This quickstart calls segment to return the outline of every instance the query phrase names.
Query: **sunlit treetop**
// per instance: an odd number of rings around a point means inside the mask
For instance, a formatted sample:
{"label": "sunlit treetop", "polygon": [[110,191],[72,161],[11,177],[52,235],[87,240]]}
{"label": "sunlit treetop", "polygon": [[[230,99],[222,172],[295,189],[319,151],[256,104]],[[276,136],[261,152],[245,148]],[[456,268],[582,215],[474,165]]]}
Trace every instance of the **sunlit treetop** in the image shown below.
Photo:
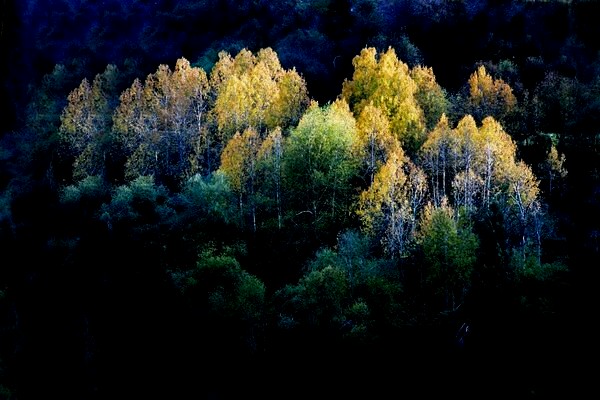
{"label": "sunlit treetop", "polygon": [[222,52],[210,75],[211,90],[214,102],[213,113],[217,128],[224,142],[238,131],[242,131],[250,127],[256,129],[261,135],[279,126],[285,128],[295,125],[308,105],[309,101],[308,94],[304,80],[294,69],[288,70],[283,69],[275,52],[271,48],[261,50],[255,55],[246,49],[241,50],[233,59],[229,54]]}
{"label": "sunlit treetop", "polygon": [[359,115],[367,105],[372,104],[381,109],[389,121],[391,131],[406,148],[415,149],[422,143],[425,126],[425,121],[423,112],[416,100],[417,85],[411,77],[408,65],[397,58],[395,51],[391,47],[385,52],[378,54],[375,48],[364,48],[353,60],[354,72],[351,80],[344,81],[341,95],[350,105],[355,114]]}
{"label": "sunlit treetop", "polygon": [[487,116],[492,116],[502,121],[510,112],[514,110],[517,104],[517,100],[510,86],[501,79],[495,79],[487,73],[485,68],[482,64],[470,77],[468,81],[469,90],[468,107],[467,112],[472,114],[476,119],[480,121]]}

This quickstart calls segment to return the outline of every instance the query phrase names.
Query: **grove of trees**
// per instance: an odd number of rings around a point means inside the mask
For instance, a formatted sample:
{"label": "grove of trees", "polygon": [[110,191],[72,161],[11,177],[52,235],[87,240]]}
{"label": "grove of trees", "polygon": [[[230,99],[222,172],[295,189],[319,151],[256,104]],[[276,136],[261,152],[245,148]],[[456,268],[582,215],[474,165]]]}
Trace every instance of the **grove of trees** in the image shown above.
{"label": "grove of trees", "polygon": [[[515,0],[505,7],[489,1],[439,2],[363,1],[241,2],[233,13],[231,1],[155,2],[168,22],[127,27],[145,32],[137,47],[112,38],[112,26],[84,46],[92,55],[53,65],[27,96],[15,97],[16,108],[0,139],[0,235],[3,253],[0,269],[0,399],[29,399],[51,394],[70,399],[160,396],[168,398],[310,397],[382,397],[391,391],[401,396],[463,395],[467,397],[577,395],[585,388],[574,354],[588,350],[590,289],[598,252],[598,137],[595,116],[600,94],[597,75],[577,64],[591,27],[579,2],[539,5]],[[499,30],[484,11],[509,13],[512,27],[526,33],[525,15],[538,15],[581,22],[587,30],[570,26],[541,40],[539,49],[500,30],[505,42],[479,38],[494,50],[486,59],[483,45],[473,44],[478,61],[469,57],[449,71],[426,44],[422,51],[411,41],[455,25],[451,18]],[[164,32],[173,32],[197,12],[214,33],[211,41],[191,46],[181,37],[170,38],[175,48],[159,55],[157,44]],[[113,21],[123,11],[147,16],[152,6],[143,1],[104,2],[102,18]],[[101,7],[94,2],[61,1],[50,18],[62,21],[78,9]],[[69,40],[55,36],[48,21],[39,28],[51,45],[70,55]],[[14,9],[30,26],[41,18],[34,2],[25,2],[28,7]],[[405,13],[416,19],[401,33],[390,26]],[[258,33],[270,17],[280,18],[262,39]],[[206,10],[229,20],[221,27],[204,14]],[[139,59],[121,57],[134,46]],[[550,52],[560,42],[565,59]],[[332,66],[320,66],[325,54],[333,58]],[[72,20],[85,22],[85,15],[75,13]],[[552,62],[535,61],[539,52]],[[225,34],[236,22],[240,31]],[[513,50],[521,59],[508,58]]]}

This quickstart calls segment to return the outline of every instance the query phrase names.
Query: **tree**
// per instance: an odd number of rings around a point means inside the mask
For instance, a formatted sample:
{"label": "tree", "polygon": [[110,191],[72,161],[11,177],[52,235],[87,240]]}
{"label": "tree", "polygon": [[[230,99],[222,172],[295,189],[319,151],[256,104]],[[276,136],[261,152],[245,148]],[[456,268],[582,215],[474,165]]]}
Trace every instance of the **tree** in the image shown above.
{"label": "tree", "polygon": [[209,151],[210,140],[205,137],[208,131],[204,127],[208,102],[208,81],[205,71],[192,67],[186,59],[182,58],[177,61],[174,72],[166,65],[160,65],[155,73],[148,75],[144,83],[136,79],[130,88],[123,92],[120,104],[114,114],[113,120],[115,134],[122,145],[127,158],[125,175],[128,180],[140,175],[152,174],[161,180],[170,183],[177,183],[199,171],[203,165],[196,159]]}
{"label": "tree", "polygon": [[387,162],[383,165],[375,176],[373,183],[368,189],[362,192],[359,199],[357,213],[367,234],[379,239],[387,254],[393,258],[406,256],[407,246],[412,237],[414,230],[413,212],[408,194],[407,176],[404,170],[405,156],[400,150],[391,154]]}
{"label": "tree", "polygon": [[286,305],[280,314],[279,326],[298,324],[307,328],[338,331],[345,318],[344,314],[349,298],[349,288],[345,271],[335,265],[325,265],[321,268],[312,270],[302,277],[297,285],[288,285],[274,293],[277,301]]}
{"label": "tree", "polygon": [[548,194],[551,195],[556,184],[557,179],[560,183],[560,180],[566,178],[567,174],[567,171],[564,165],[566,158],[564,154],[559,154],[555,146],[552,145],[542,166],[546,178],[548,183]]}
{"label": "tree", "polygon": [[156,143],[159,138],[156,132],[157,128],[156,115],[153,114],[144,94],[144,87],[140,79],[135,79],[131,86],[122,93],[119,105],[115,111],[113,118],[113,129],[124,154],[127,158],[125,169],[125,178],[134,180],[137,176],[155,173],[157,168],[156,163],[158,159],[158,150]]}
{"label": "tree", "polygon": [[469,114],[459,121],[455,129],[456,140],[458,156],[457,160],[458,164],[457,172],[453,181],[453,196],[456,206],[461,206],[468,212],[474,211],[476,198],[481,192],[481,179],[479,175],[479,146],[480,142],[479,133],[474,119]]}
{"label": "tree", "polygon": [[372,103],[376,107],[380,108],[389,121],[391,131],[405,149],[413,151],[422,145],[425,125],[424,115],[415,98],[417,86],[411,77],[409,67],[397,58],[394,50],[390,47],[386,52],[378,55],[375,48],[365,48],[353,60],[354,72],[351,80],[344,80],[341,97],[347,101],[355,114],[359,115],[366,106]]}
{"label": "tree", "polygon": [[[507,183],[508,189],[506,194],[507,198],[506,204],[508,215],[507,221],[518,239],[519,244],[524,260],[525,256],[526,246],[529,239],[529,224],[532,218],[540,211],[538,198],[539,190],[539,183],[532,171],[524,162],[520,161],[513,165],[508,174],[507,179]],[[511,223],[511,217],[516,216],[516,223]]]}
{"label": "tree", "polygon": [[[258,169],[261,176],[260,182],[262,183],[261,192],[265,203],[274,197],[277,216],[277,225],[278,229],[282,228],[283,221],[282,198],[282,170],[283,148],[284,142],[281,129],[277,127],[274,131],[270,132],[262,143],[258,152]],[[266,208],[270,208],[268,204]]]}
{"label": "tree", "polygon": [[289,127],[297,125],[302,115],[309,105],[309,98],[306,83],[303,77],[293,68],[290,70],[284,70],[278,81],[278,96],[276,96],[273,105],[273,113],[269,121],[269,126],[274,126]]}
{"label": "tree", "polygon": [[223,151],[221,158],[221,165],[219,169],[228,178],[230,185],[234,192],[238,194],[240,215],[242,224],[245,218],[244,202],[249,204],[252,223],[252,230],[256,233],[256,206],[255,193],[257,185],[257,171],[258,153],[260,148],[261,142],[257,132],[253,128],[248,128],[242,134],[236,133],[229,141]]}
{"label": "tree", "polygon": [[455,143],[456,139],[448,120],[445,114],[442,114],[434,129],[429,133],[427,138],[420,150],[420,160],[422,165],[430,180],[430,191],[434,205],[437,206],[441,205],[442,199],[448,196],[447,184],[453,177],[456,172],[455,153],[456,144]]}
{"label": "tree", "polygon": [[537,199],[539,191],[538,185],[538,181],[534,175],[530,167],[520,160],[513,167],[509,172],[507,177],[509,186],[508,193],[508,205],[513,207],[522,222],[526,222],[527,213]]}
{"label": "tree", "polygon": [[[260,279],[244,270],[230,249],[219,251],[209,246],[200,253],[196,264],[196,268],[189,272],[187,278],[182,284],[184,294],[192,303],[196,307],[213,322],[209,327],[217,338],[234,338],[238,340],[252,352],[256,351],[262,332],[262,323],[264,318],[266,294],[266,289],[264,284]],[[225,346],[231,346],[231,341],[224,341],[218,344]]]}
{"label": "tree", "polygon": [[421,150],[420,158],[424,168],[429,176],[433,202],[437,206],[441,205],[441,200],[446,196],[453,199],[456,207],[462,206],[466,211],[474,211],[481,206],[488,208],[493,201],[499,200],[500,194],[506,190],[506,178],[515,161],[516,153],[516,145],[498,122],[492,117],[486,117],[478,129],[472,116],[468,115],[461,119],[455,128],[451,129],[444,115],[437,126],[429,135]]}
{"label": "tree", "polygon": [[573,128],[577,126],[578,118],[580,114],[579,109],[585,105],[584,100],[582,97],[582,88],[580,83],[576,78],[563,76],[553,71],[546,73],[545,77],[535,88],[533,95],[533,99],[532,112],[534,116],[534,128],[539,131],[544,132],[572,133]]}
{"label": "tree", "polygon": [[250,127],[254,129],[262,136],[265,132],[280,126],[287,129],[289,123],[295,123],[308,105],[308,96],[305,82],[295,70],[284,70],[280,64],[276,53],[270,48],[260,50],[256,55],[243,48],[233,60],[228,54],[221,54],[219,60],[211,72],[210,82],[214,96],[214,102],[213,113],[221,140],[224,144],[237,131],[242,131]]}
{"label": "tree", "polygon": [[491,116],[503,122],[507,115],[514,110],[517,104],[517,100],[512,91],[511,87],[501,79],[495,79],[487,73],[485,68],[482,64],[470,77],[468,81],[468,98],[466,106],[466,113],[473,115],[478,121],[482,121],[484,117]]}
{"label": "tree", "polygon": [[418,217],[426,201],[427,187],[427,177],[424,171],[420,167],[409,160],[405,164],[405,173],[407,177],[406,187],[408,203],[411,212],[410,221],[411,221],[410,228],[411,230],[410,237],[414,237],[415,233],[416,223],[418,221]]}
{"label": "tree", "polygon": [[505,132],[501,125],[492,117],[487,117],[483,119],[481,127],[479,128],[481,144],[479,165],[479,175],[483,181],[482,202],[485,207],[489,207],[492,201],[497,197],[503,186],[503,182],[515,160],[516,156],[516,145],[509,135]]}
{"label": "tree", "polygon": [[30,130],[42,133],[47,133],[47,130],[59,128],[60,124],[60,118],[61,112],[66,104],[66,99],[65,95],[68,94],[70,88],[74,87],[77,83],[73,81],[73,74],[64,64],[56,64],[51,72],[45,75],[42,79],[40,86],[36,92],[34,97],[27,106],[27,124]]}
{"label": "tree", "polygon": [[226,226],[239,219],[239,210],[234,206],[236,203],[236,195],[232,190],[227,179],[222,172],[217,171],[207,176],[197,174],[189,178],[186,182],[178,198],[182,208],[178,214],[178,218],[184,223],[196,227],[200,230],[202,227],[215,225]]}
{"label": "tree", "polygon": [[425,119],[425,126],[427,130],[433,129],[443,115],[448,113],[450,105],[446,92],[437,82],[432,68],[419,65],[411,69],[410,75],[416,85],[417,89],[414,95],[418,105],[423,111]]}
{"label": "tree", "polygon": [[110,202],[102,204],[100,211],[100,220],[105,223],[109,230],[117,229],[121,228],[125,230],[133,228],[133,229],[142,233],[151,233],[156,231],[160,222],[166,221],[168,216],[172,210],[167,206],[168,192],[164,186],[157,184],[152,176],[140,176],[127,184],[116,187],[113,191]]}
{"label": "tree", "polygon": [[291,213],[300,214],[309,213],[315,230],[335,221],[341,222],[348,218],[347,210],[350,204],[352,191],[351,180],[357,173],[358,164],[353,152],[357,135],[355,121],[346,102],[342,100],[338,101],[320,108],[316,102],[312,104],[286,141],[283,162],[283,181],[285,185],[287,198]]}
{"label": "tree", "polygon": [[206,108],[206,98],[208,90],[208,80],[205,72],[198,68],[191,67],[187,59],[181,58],[176,61],[174,72],[166,65],[160,65],[156,72],[147,77],[144,86],[144,93],[149,112],[156,117],[156,127],[155,138],[159,155],[160,175],[164,178],[168,177],[177,180],[189,175],[189,156],[192,150],[192,143],[194,138],[203,132],[202,127],[204,120]]}
{"label": "tree", "polygon": [[67,98],[68,102],[61,115],[61,125],[59,129],[59,136],[61,140],[67,147],[70,154],[74,158],[73,169],[73,176],[77,181],[88,176],[97,175],[103,176],[105,172],[105,161],[109,143],[111,139],[110,134],[112,121],[111,116],[116,104],[116,93],[119,81],[119,72],[116,66],[110,64],[103,73],[96,75],[91,86],[87,79],[83,80],[79,86],[71,92]]}
{"label": "tree", "polygon": [[397,139],[391,135],[388,121],[386,117],[380,109],[371,103],[363,108],[357,120],[357,131],[358,135],[356,144],[359,157],[363,160],[368,178],[369,185],[373,183],[374,175],[380,167],[387,159],[390,153],[399,149],[400,145]]}
{"label": "tree", "polygon": [[458,217],[454,209],[444,202],[441,206],[437,207],[430,203],[425,208],[419,224],[418,242],[423,252],[425,264],[425,273],[426,281],[435,292],[443,295],[444,308],[454,310],[462,303],[469,285],[473,268],[477,259],[478,239],[464,218]]}

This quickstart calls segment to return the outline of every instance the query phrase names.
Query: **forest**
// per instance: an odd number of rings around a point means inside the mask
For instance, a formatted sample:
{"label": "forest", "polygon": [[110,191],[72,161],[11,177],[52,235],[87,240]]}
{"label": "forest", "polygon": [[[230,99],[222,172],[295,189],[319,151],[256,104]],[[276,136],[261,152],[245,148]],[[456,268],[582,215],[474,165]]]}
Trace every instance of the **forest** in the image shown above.
{"label": "forest", "polygon": [[422,398],[438,396],[477,398],[581,398],[596,390],[592,367],[597,342],[595,289],[600,261],[600,48],[599,1],[470,0],[237,0],[9,0],[2,3],[0,37],[2,108],[0,150],[0,399],[101,399],[158,397],[171,399],[308,398]]}

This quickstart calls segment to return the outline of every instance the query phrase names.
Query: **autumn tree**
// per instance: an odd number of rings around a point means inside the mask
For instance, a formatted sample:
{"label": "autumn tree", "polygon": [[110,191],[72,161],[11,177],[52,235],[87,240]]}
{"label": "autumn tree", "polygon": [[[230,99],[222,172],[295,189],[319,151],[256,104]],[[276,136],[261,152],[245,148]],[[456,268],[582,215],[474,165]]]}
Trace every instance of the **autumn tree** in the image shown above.
{"label": "autumn tree", "polygon": [[207,131],[203,125],[206,117],[208,88],[207,74],[202,70],[191,66],[186,59],[182,58],[177,61],[173,72],[167,65],[161,65],[154,74],[149,74],[144,83],[137,79],[121,96],[121,102],[113,117],[115,132],[124,149],[127,159],[125,175],[129,179],[142,175],[155,174],[158,178],[172,182],[178,182],[183,178],[196,172],[201,168],[199,163],[192,160],[192,154],[196,157],[202,156],[203,152],[198,146],[206,145],[207,141],[198,145],[199,136],[206,135]]}
{"label": "autumn tree", "polygon": [[431,67],[427,67],[419,65],[410,70],[410,75],[416,85],[417,89],[414,95],[418,105],[423,111],[425,119],[425,126],[427,130],[433,129],[443,115],[448,113],[450,104],[446,91],[438,83]]}
{"label": "autumn tree", "polygon": [[154,171],[155,166],[151,164],[154,158],[150,156],[152,152],[156,154],[154,161],[158,158],[158,150],[152,151],[156,140],[150,140],[152,132],[156,130],[155,124],[155,119],[145,98],[143,84],[139,79],[135,79],[131,86],[124,91],[120,97],[120,103],[113,116],[113,128],[117,141],[121,144],[121,148],[127,159],[125,174],[128,179],[134,179],[136,176],[148,174]]}
{"label": "autumn tree", "polygon": [[87,79],[83,80],[79,86],[70,93],[67,99],[68,102],[62,113],[59,134],[61,140],[67,147],[70,154],[74,158],[73,169],[73,178],[79,180],[89,176],[98,175],[103,176],[105,172],[105,160],[107,156],[112,122],[111,116],[116,104],[115,99],[118,86],[119,72],[116,66],[110,64],[103,73],[96,75],[91,85]]}
{"label": "autumn tree", "polygon": [[495,79],[488,73],[482,64],[470,76],[468,82],[468,96],[466,100],[464,113],[473,115],[477,121],[482,121],[485,116],[492,116],[498,120],[502,121],[517,107],[517,100],[510,86],[501,79]]}
{"label": "autumn tree", "polygon": [[514,163],[516,158],[516,145],[510,136],[504,130],[500,124],[492,117],[486,117],[479,128],[480,152],[478,165],[480,170],[479,175],[483,181],[482,195],[482,205],[488,207],[497,197],[503,186],[502,183],[506,178],[511,167]]}
{"label": "autumn tree", "polygon": [[456,172],[456,153],[454,149],[456,148],[455,137],[447,117],[443,114],[433,130],[429,133],[427,138],[420,150],[420,162],[426,172],[430,182],[429,184],[432,201],[437,206],[441,205],[442,199],[448,195],[447,185],[451,180]]}
{"label": "autumn tree", "polygon": [[401,149],[390,155],[387,161],[379,170],[369,188],[361,193],[358,203],[357,213],[362,223],[364,231],[368,234],[378,239],[389,256],[393,258],[406,256],[408,244],[412,238],[416,221],[412,218],[414,214],[411,206],[408,189],[410,185],[403,166],[407,160]]}
{"label": "autumn tree", "polygon": [[509,226],[515,234],[524,258],[527,243],[530,238],[530,223],[535,215],[539,210],[539,182],[533,173],[530,167],[520,160],[514,164],[508,172],[507,178],[506,208],[507,214],[507,221],[511,222]]}
{"label": "autumn tree", "polygon": [[478,128],[472,116],[467,115],[460,120],[454,130],[450,127],[447,118],[443,116],[422,147],[420,160],[429,178],[433,203],[439,207],[444,197],[452,198],[456,207],[461,206],[472,212],[482,206],[487,207],[499,198],[499,193],[505,191],[506,178],[509,170],[515,162],[516,152],[516,145],[498,122],[493,117],[486,117]]}
{"label": "autumn tree", "polygon": [[473,211],[477,205],[476,202],[481,192],[481,185],[482,181],[479,172],[479,133],[474,119],[469,114],[459,121],[455,129],[455,133],[457,149],[457,172],[452,182],[453,196],[454,201],[457,207],[462,207],[468,212]]}
{"label": "autumn tree", "polygon": [[236,133],[229,141],[223,151],[221,157],[221,165],[219,170],[223,172],[228,179],[232,190],[238,195],[239,201],[239,207],[242,224],[245,218],[245,214],[244,203],[249,205],[252,224],[252,230],[256,233],[256,201],[255,196],[257,184],[258,154],[261,145],[261,141],[257,132],[253,128],[248,128],[242,134]]}
{"label": "autumn tree", "polygon": [[303,79],[295,70],[284,70],[280,63],[276,53],[270,47],[261,50],[255,55],[246,49],[242,50],[233,58],[226,53],[221,53],[218,61],[211,72],[210,81],[214,99],[213,113],[221,140],[224,144],[236,132],[251,127],[261,134],[278,126],[287,127],[296,124],[309,102],[306,85]]}
{"label": "autumn tree", "polygon": [[424,139],[425,122],[423,113],[415,97],[417,90],[417,85],[411,77],[409,67],[397,58],[394,50],[390,47],[385,53],[377,54],[376,48],[365,48],[353,60],[354,72],[351,80],[346,80],[343,84],[341,97],[349,103],[355,115],[359,115],[365,107],[371,104],[381,109],[389,122],[391,132],[401,143],[404,148],[412,151],[417,149]]}
{"label": "autumn tree", "polygon": [[162,144],[162,173],[178,180],[189,172],[189,159],[193,138],[203,133],[203,126],[206,108],[206,98],[208,90],[208,83],[206,74],[202,69],[191,67],[186,59],[182,58],[177,61],[173,72],[167,65],[161,65],[155,73],[148,76],[145,83],[145,94],[150,110],[156,117],[158,139]]}
{"label": "autumn tree", "polygon": [[368,178],[366,179],[369,185],[373,183],[374,177],[380,166],[385,163],[390,153],[399,149],[400,145],[399,141],[391,134],[389,126],[389,121],[379,108],[369,104],[363,108],[357,120],[357,132],[358,134],[356,144],[358,155],[363,161],[363,167]]}
{"label": "autumn tree", "polygon": [[547,154],[546,158],[542,165],[542,169],[548,184],[548,194],[551,195],[556,185],[557,181],[560,182],[560,180],[566,178],[568,172],[567,171],[564,165],[566,160],[565,154],[559,154],[555,146],[551,144],[551,147]]}

